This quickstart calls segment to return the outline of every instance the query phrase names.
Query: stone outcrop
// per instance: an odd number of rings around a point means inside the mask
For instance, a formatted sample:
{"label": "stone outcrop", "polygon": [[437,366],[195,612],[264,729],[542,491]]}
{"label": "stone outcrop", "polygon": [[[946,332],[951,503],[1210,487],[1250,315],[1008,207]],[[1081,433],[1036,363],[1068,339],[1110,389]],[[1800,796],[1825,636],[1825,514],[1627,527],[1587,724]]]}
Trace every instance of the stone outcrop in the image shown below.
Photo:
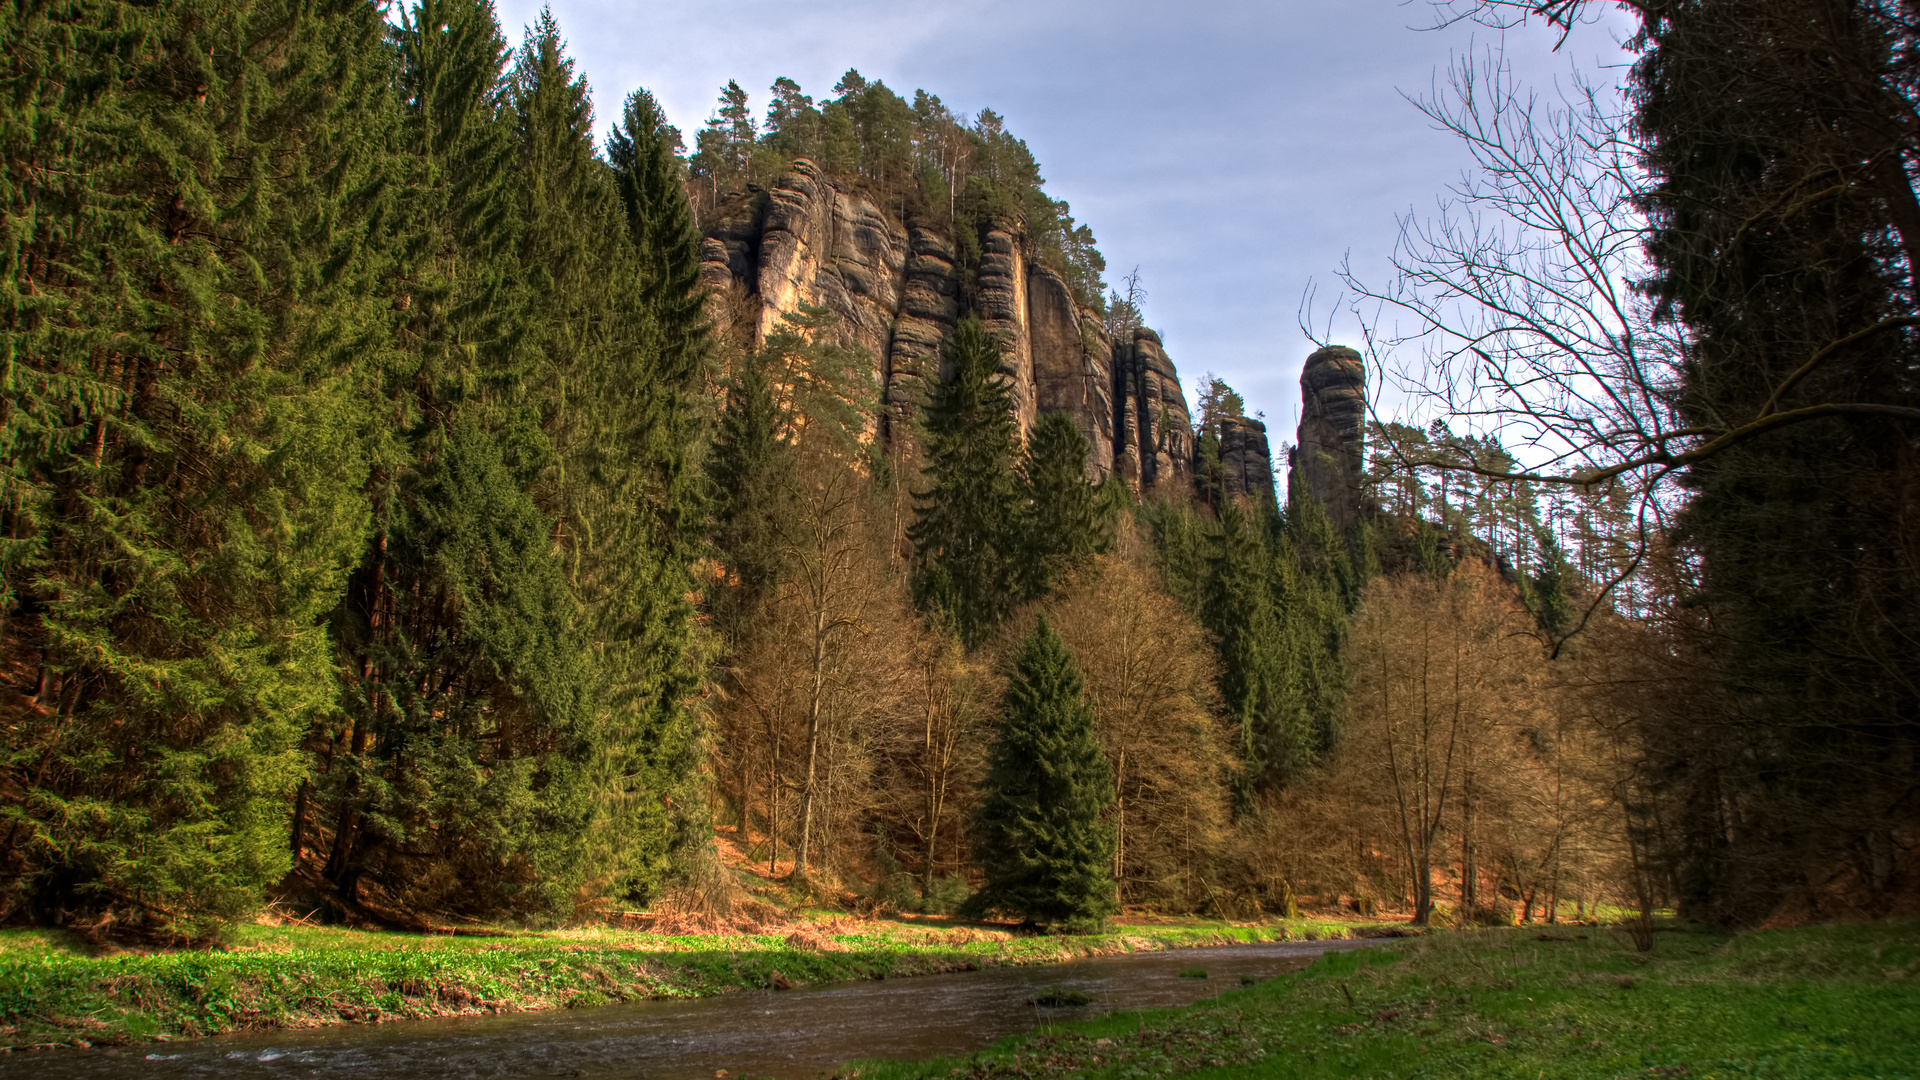
{"label": "stone outcrop", "polygon": [[882,358],[884,375],[883,392],[888,426],[907,421],[916,405],[927,400],[942,377],[941,348],[960,314],[959,281],[955,268],[955,251],[949,240],[931,229],[918,226],[909,228],[909,257],[904,269],[904,281],[889,348]]}
{"label": "stone outcrop", "polygon": [[702,247],[702,279],[719,293],[747,296],[759,306],[756,341],[778,327],[780,318],[804,305],[826,307],[838,316],[836,334],[873,357],[883,404],[875,426],[883,439],[910,433],[911,416],[943,376],[940,349],[959,317],[970,309],[1006,343],[1006,364],[1022,433],[1044,412],[1070,415],[1089,440],[1088,475],[1097,480],[1118,472],[1139,490],[1188,483],[1193,468],[1191,419],[1175,368],[1152,331],[1139,331],[1127,342],[1108,342],[1099,314],[1082,306],[1059,274],[1028,259],[1022,236],[1007,228],[986,229],[979,237],[979,260],[968,275],[956,255],[958,248],[949,232],[922,222],[900,222],[859,194],[837,184],[811,162],[802,160],[765,191],[736,196],[710,214]]}
{"label": "stone outcrop", "polygon": [[1266,426],[1261,420],[1243,417],[1222,417],[1219,426],[1221,468],[1226,494],[1231,497],[1241,497],[1272,502],[1276,497],[1270,450]]}
{"label": "stone outcrop", "polygon": [[909,236],[871,203],[828,182],[813,163],[802,160],[767,192],[761,217],[754,288],[762,304],[760,339],[778,328],[782,317],[805,304],[827,308],[837,314],[842,341],[877,357],[887,354],[895,313],[899,310]]}
{"label": "stone outcrop", "polygon": [[1114,353],[1098,314],[1079,305],[1066,282],[1050,269],[1035,265],[1027,274],[1026,302],[1028,351],[1031,367],[1032,393],[1037,413],[1063,412],[1075,418],[1090,445],[1090,475],[1103,479],[1113,471],[1115,458],[1116,383]]}
{"label": "stone outcrop", "polygon": [[1344,531],[1359,521],[1363,508],[1364,430],[1366,410],[1365,365],[1359,353],[1344,346],[1330,346],[1316,351],[1306,360],[1301,377],[1302,415],[1290,464],[1290,484],[1313,495],[1322,503],[1335,527]]}
{"label": "stone outcrop", "polygon": [[1115,417],[1114,430],[1116,471],[1137,491],[1166,486],[1170,490],[1191,483],[1195,444],[1191,418],[1175,368],[1163,350],[1159,336],[1148,328],[1135,329],[1130,342],[1114,350]]}

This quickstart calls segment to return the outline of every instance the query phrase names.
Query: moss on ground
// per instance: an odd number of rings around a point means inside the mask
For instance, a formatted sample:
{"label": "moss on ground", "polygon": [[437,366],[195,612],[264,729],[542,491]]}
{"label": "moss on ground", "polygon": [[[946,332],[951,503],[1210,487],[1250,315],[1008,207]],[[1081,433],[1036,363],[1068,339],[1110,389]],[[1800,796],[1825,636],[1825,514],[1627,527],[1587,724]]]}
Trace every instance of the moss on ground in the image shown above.
{"label": "moss on ground", "polygon": [[483,937],[427,936],[315,927],[242,927],[222,950],[90,955],[76,937],[49,931],[0,931],[0,1048],[17,1049],[187,1038],[240,1030],[585,1006],[643,998],[698,996],[733,991],[1059,961],[1075,957],[1168,948],[1350,935],[1368,924],[1298,920],[1249,926],[1210,922],[1120,927],[1113,933],[1065,937],[1019,937],[962,926],[936,928],[885,922],[861,923],[853,934],[802,929],[790,935],[671,936],[603,928]]}
{"label": "moss on ground", "polygon": [[1381,948],[1327,955],[1306,969],[1184,1009],[1120,1014],[1014,1039],[971,1057],[912,1063],[869,1063],[842,1072],[865,1080],[1115,1078],[1155,1076],[1315,1078],[1385,1077],[1562,1078],[1746,1077],[1898,1080],[1920,1077],[1920,926],[1908,923],[1766,931],[1733,937],[1678,927],[1658,933],[1653,955],[1637,954],[1623,936],[1605,929],[1523,927],[1441,934]]}

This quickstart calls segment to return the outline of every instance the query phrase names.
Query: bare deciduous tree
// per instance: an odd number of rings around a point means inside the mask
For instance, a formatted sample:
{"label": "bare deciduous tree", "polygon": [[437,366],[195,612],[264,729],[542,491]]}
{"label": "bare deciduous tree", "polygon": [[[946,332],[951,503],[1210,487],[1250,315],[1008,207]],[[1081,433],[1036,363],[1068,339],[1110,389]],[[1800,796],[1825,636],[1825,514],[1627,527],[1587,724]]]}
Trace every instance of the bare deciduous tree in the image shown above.
{"label": "bare deciduous tree", "polygon": [[1101,557],[1094,572],[1047,606],[1050,618],[1079,661],[1102,742],[1115,771],[1117,795],[1113,813],[1117,832],[1114,872],[1124,902],[1161,904],[1180,911],[1206,907],[1215,892],[1213,861],[1229,829],[1230,781],[1235,766],[1220,716],[1212,652],[1195,620],[1161,589],[1153,573],[1141,564],[1140,539],[1127,535],[1118,554]]}
{"label": "bare deciduous tree", "polygon": [[[1522,89],[1498,52],[1456,63],[1445,90],[1418,106],[1468,147],[1476,165],[1430,218],[1404,217],[1390,283],[1370,284],[1349,268],[1340,273],[1366,326],[1368,352],[1417,411],[1449,418],[1478,435],[1496,438],[1520,460],[1513,466],[1431,457],[1422,446],[1391,440],[1382,449],[1407,470],[1444,469],[1594,492],[1624,486],[1635,506],[1632,552],[1596,593],[1594,605],[1642,564],[1648,534],[1673,500],[1673,484],[1686,469],[1775,431],[1831,417],[1920,419],[1920,409],[1870,400],[1802,400],[1795,392],[1853,347],[1920,325],[1920,317],[1900,314],[1844,329],[1809,347],[1800,365],[1779,375],[1757,406],[1729,413],[1703,397],[1686,373],[1699,362],[1687,328],[1640,285],[1649,277],[1646,148],[1633,139],[1627,103],[1620,89],[1578,80],[1554,98]],[[1792,215],[1794,206],[1756,207],[1756,218]],[[1806,192],[1810,200],[1832,195],[1823,187]],[[1382,432],[1422,430],[1382,424]]]}
{"label": "bare deciduous tree", "polygon": [[[1541,656],[1530,617],[1491,569],[1469,560],[1443,580],[1419,576],[1379,579],[1371,586],[1349,641],[1348,666],[1352,674],[1348,767],[1354,782],[1367,788],[1390,811],[1401,852],[1410,872],[1414,922],[1425,925],[1434,908],[1433,879],[1437,855],[1443,863],[1451,816],[1461,815],[1463,800],[1492,785],[1505,767],[1502,735],[1518,715],[1538,707],[1529,687]],[[1470,856],[1463,872],[1473,874]]]}

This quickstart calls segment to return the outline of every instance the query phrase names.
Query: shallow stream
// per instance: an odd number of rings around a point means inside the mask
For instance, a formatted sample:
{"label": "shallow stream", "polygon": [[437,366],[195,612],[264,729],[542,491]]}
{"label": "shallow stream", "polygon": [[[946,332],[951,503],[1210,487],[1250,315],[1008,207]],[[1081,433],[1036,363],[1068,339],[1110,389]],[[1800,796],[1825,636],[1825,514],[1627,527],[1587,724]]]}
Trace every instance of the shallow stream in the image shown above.
{"label": "shallow stream", "polygon": [[[42,1080],[101,1080],[118,1077],[351,1080],[531,1080],[559,1077],[710,1080],[720,1074],[793,1080],[825,1076],[850,1059],[911,1058],[966,1053],[1037,1026],[1126,1010],[1187,1004],[1252,981],[1298,969],[1324,952],[1365,946],[1363,941],[1323,941],[1186,949],[1077,960],[1069,963],[731,994],[707,998],[639,1002],[586,1009],[411,1021],[219,1037],[191,1042],[0,1056],[0,1077]],[[1032,1003],[1049,992],[1077,992],[1092,1000],[1084,1006],[1047,1008]],[[1198,968],[1208,977],[1181,977]]]}

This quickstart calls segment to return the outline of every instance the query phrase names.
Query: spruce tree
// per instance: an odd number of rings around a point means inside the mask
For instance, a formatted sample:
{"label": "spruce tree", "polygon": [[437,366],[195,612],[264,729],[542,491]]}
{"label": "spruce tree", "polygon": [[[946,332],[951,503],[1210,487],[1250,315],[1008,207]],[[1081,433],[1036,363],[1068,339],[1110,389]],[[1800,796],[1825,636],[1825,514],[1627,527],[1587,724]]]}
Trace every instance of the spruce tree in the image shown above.
{"label": "spruce tree", "polygon": [[1347,675],[1341,659],[1351,610],[1345,585],[1354,577],[1345,545],[1334,531],[1317,500],[1307,497],[1293,502],[1275,528],[1274,603],[1283,641],[1277,697],[1282,713],[1277,729],[1286,732],[1285,753],[1279,757],[1288,766],[1281,778],[1286,780],[1333,748],[1344,707]]}
{"label": "spruce tree", "polygon": [[727,382],[725,403],[706,465],[712,510],[712,544],[726,574],[708,602],[727,647],[737,649],[742,635],[750,631],[757,604],[780,579],[785,563],[777,534],[791,488],[792,454],[779,438],[780,415],[758,356],[744,356]]}
{"label": "spruce tree", "polygon": [[1245,764],[1239,791],[1243,807],[1256,791],[1286,784],[1328,751],[1337,738],[1346,678],[1339,659],[1352,603],[1357,602],[1359,585],[1345,547],[1316,501],[1302,495],[1282,513],[1270,505],[1249,508],[1243,500],[1228,500],[1213,521],[1191,507],[1161,506],[1145,510],[1156,548],[1156,561],[1170,594],[1195,614],[1212,641],[1219,664],[1218,685],[1227,712],[1239,731],[1235,747]]}
{"label": "spruce tree", "polygon": [[[655,451],[664,455],[672,445],[682,449],[699,417],[681,414],[689,389],[705,378],[711,349],[704,309],[706,293],[699,279],[701,237],[684,189],[685,168],[677,153],[680,137],[650,93],[637,89],[626,100],[621,122],[613,127],[606,150],[627,216],[634,256],[638,261],[642,307],[665,397],[660,405],[671,403],[677,411],[659,431],[670,438]],[[675,518],[684,514],[689,506],[678,503]],[[675,527],[685,529],[689,523],[676,520]]]}
{"label": "spruce tree", "polygon": [[392,204],[395,110],[379,11],[360,2],[147,4],[86,0],[69,5],[10,5],[0,19],[8,93],[0,104],[0,152],[5,154],[5,350],[5,630],[7,653],[36,672],[29,702],[4,734],[0,905],[41,918],[174,938],[198,938],[248,911],[288,865],[285,809],[302,768],[296,740],[332,708],[332,662],[324,622],[367,528],[365,438],[374,425],[362,378],[386,360],[398,297],[382,223]]}
{"label": "spruce tree", "polygon": [[997,911],[1019,916],[1031,923],[1082,928],[1095,925],[1118,909],[1113,877],[1114,827],[1103,818],[1115,798],[1113,772],[1100,743],[1077,664],[1062,638],[1042,617],[1019,651],[1004,699],[1004,716],[983,785],[975,832],[976,860],[987,881],[968,904],[975,913]]}
{"label": "spruce tree", "polygon": [[397,361],[383,368],[386,416],[375,448],[373,537],[332,624],[342,663],[344,724],[318,732],[314,780],[296,803],[293,833],[308,883],[354,917],[416,925],[431,914],[544,918],[571,909],[588,806],[583,770],[593,726],[578,604],[550,543],[555,517],[539,503],[538,484],[555,453],[541,426],[540,401],[521,390],[530,360],[522,331],[533,322],[518,255],[520,194],[510,162],[515,149],[503,75],[506,47],[489,4],[472,0],[422,0],[394,30],[405,119],[402,138],[419,181],[409,186],[397,229],[405,241],[396,271],[408,290]]}
{"label": "spruce tree", "polygon": [[702,676],[692,642],[691,570],[701,526],[697,459],[707,344],[696,290],[698,243],[679,183],[669,131],[643,98],[632,99],[620,133],[631,146],[625,168],[611,167],[593,154],[591,103],[551,19],[543,15],[516,57],[512,81],[522,202],[522,268],[542,301],[528,332],[534,346],[543,425],[556,453],[540,484],[544,501],[559,520],[559,543],[591,643],[597,716],[593,769],[597,806],[587,875],[627,903],[641,903],[659,887],[676,830],[668,808],[695,761],[691,704]]}
{"label": "spruce tree", "polygon": [[1088,567],[1093,557],[1111,548],[1117,508],[1110,494],[1086,478],[1086,464],[1091,449],[1087,439],[1067,413],[1052,413],[1041,416],[1030,431],[1022,471],[1023,481],[1020,548],[1018,552],[1019,597],[1032,600],[1048,595],[1067,574]]}
{"label": "spruce tree", "polygon": [[1018,535],[1022,494],[1016,468],[1019,461],[1011,393],[1000,369],[1004,352],[977,316],[960,320],[945,350],[952,377],[940,387],[923,415],[926,489],[915,493],[917,517],[908,533],[917,550],[912,589],[917,604],[945,612],[965,646],[975,648],[997,629],[1019,599]]}
{"label": "spruce tree", "polygon": [[1218,686],[1229,718],[1238,728],[1239,750],[1245,762],[1243,801],[1253,786],[1263,786],[1300,764],[1295,733],[1284,725],[1284,704],[1281,698],[1284,643],[1275,608],[1273,588],[1274,559],[1265,532],[1256,526],[1238,500],[1227,500],[1212,534],[1205,586],[1201,598],[1200,620],[1213,637],[1221,667]]}

